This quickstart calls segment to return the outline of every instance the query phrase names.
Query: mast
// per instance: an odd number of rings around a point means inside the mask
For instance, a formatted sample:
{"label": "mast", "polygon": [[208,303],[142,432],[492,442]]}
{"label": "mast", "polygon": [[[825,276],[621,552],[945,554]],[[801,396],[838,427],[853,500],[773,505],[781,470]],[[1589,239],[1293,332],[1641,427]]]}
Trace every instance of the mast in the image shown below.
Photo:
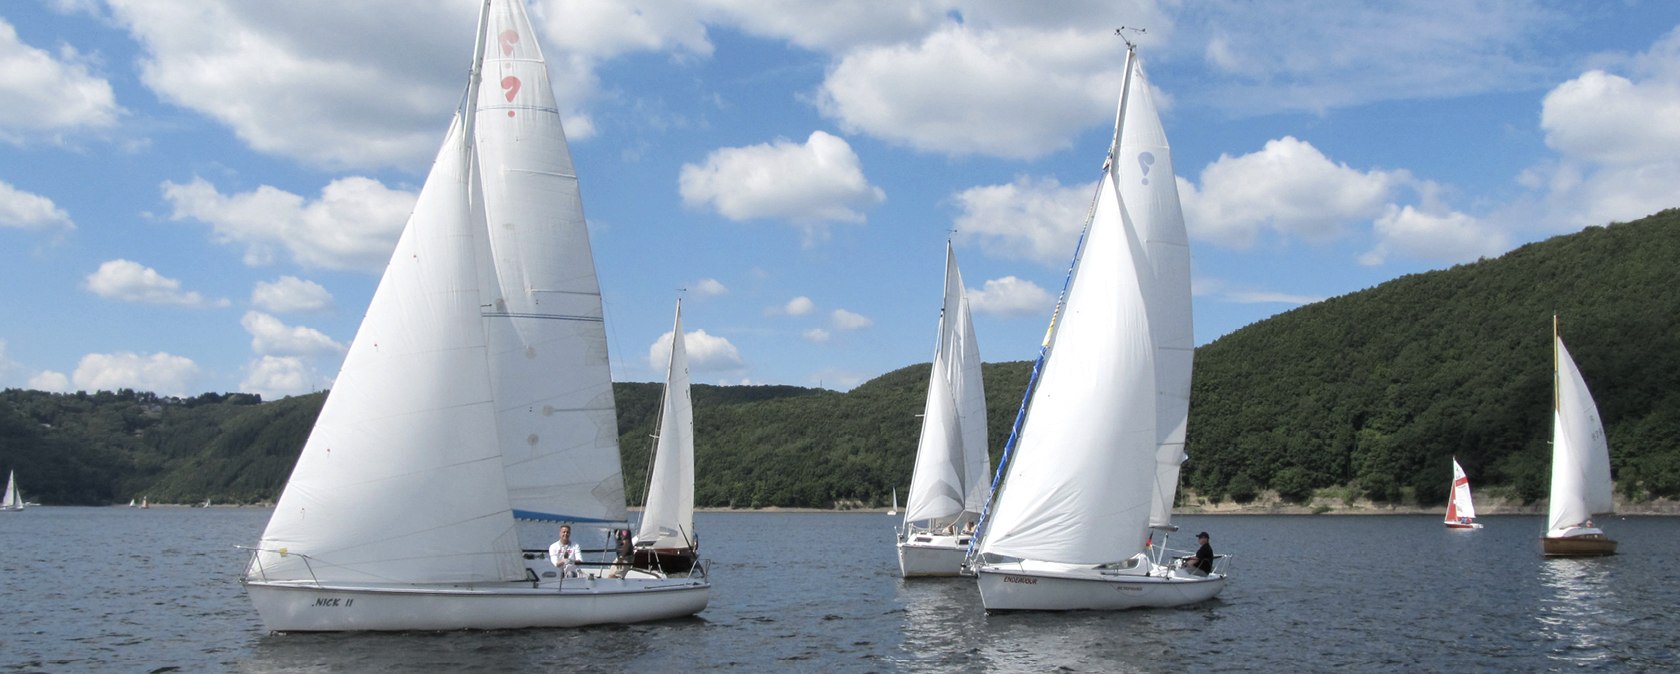
{"label": "mast", "polygon": [[478,91],[482,80],[483,63],[486,44],[486,30],[492,0],[484,0],[478,22],[474,50],[469,73],[469,80],[464,102],[463,121],[464,141],[463,146],[469,150],[476,144],[474,133],[476,119]]}

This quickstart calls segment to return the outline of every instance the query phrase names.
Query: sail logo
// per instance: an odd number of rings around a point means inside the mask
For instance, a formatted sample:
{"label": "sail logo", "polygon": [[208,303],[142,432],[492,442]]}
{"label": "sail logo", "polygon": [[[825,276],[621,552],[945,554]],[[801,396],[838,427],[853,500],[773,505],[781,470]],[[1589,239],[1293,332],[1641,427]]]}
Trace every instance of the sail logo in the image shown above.
{"label": "sail logo", "polygon": [[1138,160],[1143,176],[1141,180],[1142,184],[1147,186],[1149,183],[1148,175],[1156,158],[1151,152],[1145,151],[1138,154]]}
{"label": "sail logo", "polygon": [[1019,576],[1005,575],[1002,580],[1007,583],[1012,583],[1032,585],[1036,584],[1038,580],[1037,578]]}

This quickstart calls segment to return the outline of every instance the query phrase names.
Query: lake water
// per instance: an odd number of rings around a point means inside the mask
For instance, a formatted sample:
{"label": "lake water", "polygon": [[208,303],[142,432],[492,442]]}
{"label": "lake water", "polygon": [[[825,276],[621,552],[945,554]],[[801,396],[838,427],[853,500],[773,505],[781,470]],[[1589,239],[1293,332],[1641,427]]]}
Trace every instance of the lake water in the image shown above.
{"label": "lake water", "polygon": [[698,517],[714,582],[711,605],[696,618],[656,624],[565,630],[380,634],[266,634],[236,579],[246,558],[233,545],[255,543],[270,511],[251,508],[40,508],[0,516],[0,671],[232,671],[236,672],[599,671],[1021,671],[1626,671],[1670,669],[1680,643],[1670,611],[1680,604],[1680,518],[1630,517],[1599,522],[1621,545],[1622,555],[1592,560],[1544,560],[1538,553],[1538,516],[1489,517],[1479,532],[1447,532],[1435,516],[1181,516],[1186,535],[1208,529],[1217,552],[1234,555],[1233,578],[1219,599],[1193,608],[1100,613],[985,615],[971,579],[904,581],[897,577],[891,517],[878,513],[702,513]]}

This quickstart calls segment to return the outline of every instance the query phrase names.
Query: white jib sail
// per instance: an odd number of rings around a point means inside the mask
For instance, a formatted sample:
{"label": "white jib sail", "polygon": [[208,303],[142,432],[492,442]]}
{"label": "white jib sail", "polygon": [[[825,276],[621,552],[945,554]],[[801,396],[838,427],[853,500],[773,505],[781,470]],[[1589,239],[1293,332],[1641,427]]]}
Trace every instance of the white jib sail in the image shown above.
{"label": "white jib sail", "polygon": [[487,19],[483,83],[478,92],[477,132],[481,194],[490,259],[483,285],[483,321],[489,350],[509,502],[519,515],[546,514],[559,519],[625,521],[626,512],[601,297],[584,218],[579,186],[542,55],[521,2],[495,2]]}
{"label": "white jib sail", "polygon": [[1138,270],[1145,245],[1121,215],[1119,196],[1111,174],[1105,171],[1079,258],[1075,264],[1062,310],[1007,473],[979,551],[1018,558],[1078,564],[1097,564],[1127,559],[1141,552],[1152,503],[1158,440],[1155,353],[1146,305],[1152,299]]}
{"label": "white jib sail", "polygon": [[1191,307],[1190,252],[1169,144],[1139,59],[1132,53],[1127,60],[1130,71],[1117,120],[1119,133],[1112,171],[1119,189],[1122,215],[1144,243],[1145,257],[1139,261],[1140,273],[1150,276],[1149,323],[1155,350],[1155,369],[1158,400],[1156,429],[1159,434],[1155,468],[1154,501],[1151,507],[1150,526],[1169,526],[1182,463],[1188,458],[1184,450],[1189,404],[1194,344]]}
{"label": "white jib sail", "polygon": [[1473,518],[1477,517],[1472,498],[1468,478],[1455,458],[1453,462],[1452,507],[1454,512],[1449,514],[1455,517]]}
{"label": "white jib sail", "polygon": [[469,151],[458,115],[441,149],[315,425],[270,519],[254,561],[262,577],[329,582],[470,582],[519,579],[524,575],[507,499],[494,418],[474,258],[474,222],[468,204]]}
{"label": "white jib sail", "polygon": [[1554,531],[1583,524],[1593,515],[1611,512],[1613,507],[1607,440],[1594,401],[1580,372],[1560,338],[1555,338],[1557,403],[1554,418],[1552,478],[1549,506],[1548,531]]}
{"label": "white jib sail", "polygon": [[689,548],[694,544],[693,506],[694,494],[694,451],[693,418],[689,376],[679,300],[671,341],[667,373],[657,438],[643,516],[637,536],[638,543],[650,543],[656,548]]}
{"label": "white jib sail", "polygon": [[931,370],[928,393],[914,471],[905,509],[905,523],[927,521],[933,528],[958,519],[964,513],[979,514],[988,496],[990,467],[987,440],[986,408],[980,357],[964,286],[952,247],[948,241],[944,292],[937,347]]}

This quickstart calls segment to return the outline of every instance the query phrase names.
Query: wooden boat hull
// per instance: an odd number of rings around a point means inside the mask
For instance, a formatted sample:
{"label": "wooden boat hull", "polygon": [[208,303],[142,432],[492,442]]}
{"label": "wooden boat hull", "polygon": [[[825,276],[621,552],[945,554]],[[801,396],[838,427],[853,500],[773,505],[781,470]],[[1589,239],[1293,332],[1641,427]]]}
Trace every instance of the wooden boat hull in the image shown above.
{"label": "wooden boat hull", "polygon": [[1165,571],[1157,566],[1155,575],[1029,562],[985,565],[977,569],[978,583],[984,608],[989,611],[1033,610],[1039,611],[1094,610],[1119,610],[1137,608],[1162,608],[1186,606],[1214,599],[1223,588],[1227,577],[1223,574],[1197,575],[1184,570]]}
{"label": "wooden boat hull", "polygon": [[244,581],[245,588],[267,628],[275,632],[312,631],[363,631],[507,629],[644,622],[688,616],[702,611],[709,602],[710,585],[706,580],[685,578],[645,579],[573,578],[559,582],[545,581],[535,588],[528,582],[470,586],[374,585],[354,586],[322,585],[307,581]]}
{"label": "wooden boat hull", "polygon": [[1453,521],[1449,521],[1444,523],[1447,528],[1457,530],[1471,530],[1484,528],[1482,524],[1473,522],[1469,523],[1464,523]]}
{"label": "wooden boat hull", "polygon": [[902,577],[933,577],[958,576],[966,557],[971,537],[967,535],[943,535],[913,534],[897,543],[897,550]]}
{"label": "wooden boat hull", "polygon": [[1560,537],[1542,537],[1542,551],[1545,556],[1560,557],[1582,557],[1615,555],[1617,542],[1602,534],[1587,534],[1578,536]]}
{"label": "wooden boat hull", "polygon": [[686,574],[692,570],[697,560],[697,551],[691,548],[644,549],[635,550],[632,564],[632,568],[660,571],[667,574]]}

